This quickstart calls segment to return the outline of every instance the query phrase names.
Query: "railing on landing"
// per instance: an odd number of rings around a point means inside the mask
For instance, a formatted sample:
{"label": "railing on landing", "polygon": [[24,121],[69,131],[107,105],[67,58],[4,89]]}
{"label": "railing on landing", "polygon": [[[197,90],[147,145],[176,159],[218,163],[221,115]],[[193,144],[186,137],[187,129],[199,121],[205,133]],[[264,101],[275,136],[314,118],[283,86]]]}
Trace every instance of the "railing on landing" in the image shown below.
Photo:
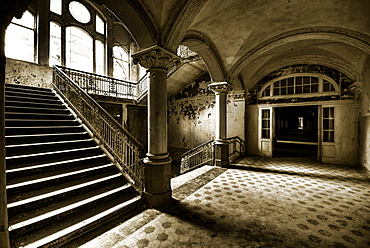
{"label": "railing on landing", "polygon": [[[215,161],[215,145],[213,140],[211,140],[199,145],[183,154],[180,159],[180,175],[191,170],[195,169],[204,165],[214,165]],[[235,137],[227,138],[229,145],[229,160],[232,161],[238,157],[244,155],[244,141],[236,135]]]}
{"label": "railing on landing", "polygon": [[[79,86],[80,82],[74,80],[79,80],[77,74],[70,69],[69,77],[64,68],[53,67],[53,85],[56,90],[70,107],[88,128],[92,133],[93,138],[97,141],[102,149],[106,151],[112,161],[121,171],[139,192],[143,192],[144,172],[143,163],[141,159],[144,155],[144,147],[108,113],[93,99],[87,94],[83,88]],[[85,81],[88,88],[89,82]],[[100,78],[95,80],[102,80]]]}
{"label": "railing on landing", "polygon": [[137,83],[129,81],[121,80],[104,76],[86,72],[65,67],[57,66],[58,69],[62,71],[78,85],[82,89],[89,94],[106,96],[118,98],[121,98],[138,101],[142,99],[146,94],[148,87],[148,79],[147,74],[140,79]]}

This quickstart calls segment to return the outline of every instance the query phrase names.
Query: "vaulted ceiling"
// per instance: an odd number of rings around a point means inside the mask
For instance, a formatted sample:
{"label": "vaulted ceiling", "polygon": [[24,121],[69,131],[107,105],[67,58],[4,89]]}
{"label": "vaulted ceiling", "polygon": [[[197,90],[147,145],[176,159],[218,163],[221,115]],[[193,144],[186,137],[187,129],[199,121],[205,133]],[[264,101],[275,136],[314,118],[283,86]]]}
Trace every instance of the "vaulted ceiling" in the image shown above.
{"label": "vaulted ceiling", "polygon": [[334,68],[344,73],[355,80],[360,80],[365,61],[370,55],[370,0],[346,0],[192,0],[90,0],[104,6],[114,13],[127,27],[141,48],[144,49],[153,45],[159,45],[174,52],[180,44],[186,45],[199,54],[206,66],[198,64],[184,66],[169,78],[169,89],[174,92],[185,86],[198,75],[207,69],[214,81],[227,81],[234,85],[234,89],[239,90],[252,87],[265,75],[284,66],[306,63],[319,64]]}

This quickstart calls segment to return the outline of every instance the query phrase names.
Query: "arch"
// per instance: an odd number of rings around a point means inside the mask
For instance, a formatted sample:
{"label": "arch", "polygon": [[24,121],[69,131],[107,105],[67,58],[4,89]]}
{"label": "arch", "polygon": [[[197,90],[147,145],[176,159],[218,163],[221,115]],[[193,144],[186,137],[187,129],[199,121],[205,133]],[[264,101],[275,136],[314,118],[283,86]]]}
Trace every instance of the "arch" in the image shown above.
{"label": "arch", "polygon": [[207,40],[204,36],[200,36],[199,34],[194,34],[194,32],[188,32],[187,36],[184,39],[181,44],[188,46],[191,50],[195,52],[201,57],[204,62],[211,77],[212,81],[224,81],[227,79],[225,70],[223,67],[218,55],[212,47],[212,43]]}
{"label": "arch", "polygon": [[91,0],[91,1],[104,6],[107,10],[123,24],[133,37],[140,48],[147,48],[157,44],[159,33],[158,29],[155,26],[153,21],[146,10],[145,11],[139,1],[135,0],[118,1],[116,0]]}
{"label": "arch", "polygon": [[285,44],[297,41],[308,40],[328,40],[338,42],[345,43],[352,46],[357,48],[365,53],[370,54],[370,37],[355,31],[344,29],[328,27],[318,27],[314,28],[308,28],[300,29],[285,33],[267,40],[256,47],[252,49],[247,53],[234,65],[229,74],[231,78],[237,78],[240,72],[251,62],[270,50],[278,47]]}

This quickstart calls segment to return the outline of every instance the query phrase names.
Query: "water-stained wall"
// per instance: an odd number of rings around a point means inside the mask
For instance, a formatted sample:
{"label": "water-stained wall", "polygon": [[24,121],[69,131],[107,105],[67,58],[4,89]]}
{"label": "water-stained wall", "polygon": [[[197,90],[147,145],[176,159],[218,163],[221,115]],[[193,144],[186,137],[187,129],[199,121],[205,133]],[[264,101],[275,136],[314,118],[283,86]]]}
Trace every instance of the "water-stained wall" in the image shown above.
{"label": "water-stained wall", "polygon": [[[209,74],[203,74],[192,83],[173,98],[168,100],[168,113],[169,149],[174,160],[178,160],[182,153],[199,145],[215,138],[216,121],[215,94],[208,89],[208,85],[211,80]],[[243,92],[230,92],[227,98],[227,137],[239,136],[244,141],[244,114],[245,104]]]}
{"label": "water-stained wall", "polygon": [[52,76],[52,68],[48,66],[41,66],[37,64],[18,60],[10,59],[6,59],[6,69],[5,73],[6,73],[5,83],[10,83],[17,84],[47,88],[51,88]]}

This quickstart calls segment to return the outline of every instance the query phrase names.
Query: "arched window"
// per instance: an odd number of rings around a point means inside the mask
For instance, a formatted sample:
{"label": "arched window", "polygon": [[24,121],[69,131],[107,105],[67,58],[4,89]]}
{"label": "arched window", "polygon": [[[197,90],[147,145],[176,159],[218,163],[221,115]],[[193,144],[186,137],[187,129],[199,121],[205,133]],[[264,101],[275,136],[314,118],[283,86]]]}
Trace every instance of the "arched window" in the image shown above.
{"label": "arched window", "polygon": [[339,95],[340,93],[339,85],[335,81],[329,77],[325,75],[310,73],[298,73],[285,76],[283,76],[275,79],[265,84],[259,92],[259,98],[262,99],[276,98],[297,97],[308,97],[324,95]]}
{"label": "arched window", "polygon": [[93,40],[91,36],[82,29],[77,27],[66,27],[66,66],[71,68],[89,72],[93,72]]}
{"label": "arched window", "polygon": [[114,46],[113,49],[113,77],[123,80],[128,80],[129,78],[129,55],[127,51],[127,50],[120,46]]}
{"label": "arched window", "polygon": [[50,22],[50,35],[49,54],[49,64],[50,66],[55,65],[61,65],[62,63],[61,59],[62,53],[62,42],[61,29],[61,25],[55,22]]}
{"label": "arched window", "polygon": [[5,53],[7,57],[31,62],[35,62],[35,41],[36,37],[35,32],[35,17],[32,13],[27,10],[22,16],[22,18],[18,19],[14,17],[11,22],[6,31],[5,46]]}
{"label": "arched window", "polygon": [[49,65],[63,65],[71,68],[103,75],[106,75],[106,25],[105,21],[99,12],[85,1],[70,0],[50,0],[50,42]]}

